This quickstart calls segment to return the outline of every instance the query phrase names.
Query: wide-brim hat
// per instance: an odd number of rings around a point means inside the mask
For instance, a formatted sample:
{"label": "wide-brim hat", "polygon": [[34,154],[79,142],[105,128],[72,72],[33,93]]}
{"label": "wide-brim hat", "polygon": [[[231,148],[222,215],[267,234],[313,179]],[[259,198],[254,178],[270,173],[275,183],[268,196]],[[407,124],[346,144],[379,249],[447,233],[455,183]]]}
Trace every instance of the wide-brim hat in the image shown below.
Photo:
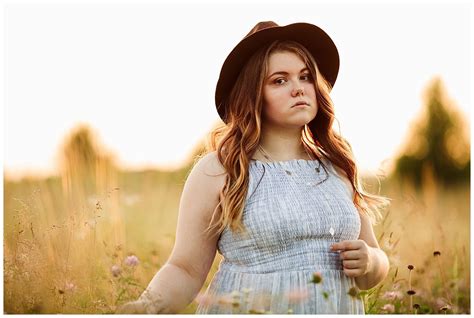
{"label": "wide-brim hat", "polygon": [[336,81],[339,69],[339,55],[335,44],[325,31],[315,25],[307,23],[297,23],[281,26],[272,21],[259,22],[237,45],[226,58],[222,67],[216,88],[215,97],[215,102],[219,115],[224,122],[227,108],[227,99],[242,69],[253,54],[262,47],[268,45],[276,40],[290,40],[295,41],[303,45],[312,55],[316,61],[320,72],[331,85],[332,88]]}

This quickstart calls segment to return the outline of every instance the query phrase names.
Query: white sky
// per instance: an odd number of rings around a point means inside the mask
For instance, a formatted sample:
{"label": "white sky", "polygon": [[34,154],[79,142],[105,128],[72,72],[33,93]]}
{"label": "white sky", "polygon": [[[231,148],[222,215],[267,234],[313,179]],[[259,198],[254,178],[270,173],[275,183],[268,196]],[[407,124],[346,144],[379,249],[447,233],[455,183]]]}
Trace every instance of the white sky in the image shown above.
{"label": "white sky", "polygon": [[433,76],[440,75],[446,85],[448,93],[466,115],[470,116],[471,27],[472,9],[467,3],[378,4],[357,2],[352,4],[339,2],[333,4],[288,2],[226,5],[215,3],[142,4],[126,3],[47,4],[9,1],[3,8],[4,27],[4,169],[7,174],[20,174],[33,170],[53,171],[57,150],[65,135],[79,122],[89,123],[95,129],[103,143],[118,156],[124,165],[135,168],[142,166],[168,167],[181,163],[197,143],[219,118],[214,105],[214,92],[221,65],[229,52],[258,21],[272,20],[282,25],[297,22],[308,22],[320,26],[332,37],[339,50],[341,61],[339,76],[332,94],[342,133],[351,143],[361,169],[377,169],[381,162],[392,157],[402,141],[411,122],[421,107],[423,90]]}

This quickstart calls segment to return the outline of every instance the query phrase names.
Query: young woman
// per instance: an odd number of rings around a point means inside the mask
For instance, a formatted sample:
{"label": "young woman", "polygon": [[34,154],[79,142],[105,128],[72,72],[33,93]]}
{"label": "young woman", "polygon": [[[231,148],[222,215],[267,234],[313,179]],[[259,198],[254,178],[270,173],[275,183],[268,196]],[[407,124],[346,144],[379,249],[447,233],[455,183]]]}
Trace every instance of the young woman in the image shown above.
{"label": "young woman", "polygon": [[349,143],[333,130],[334,110],[329,93],[335,82],[339,67],[339,56],[334,43],[324,31],[312,24],[298,23],[282,26],[270,21],[258,23],[228,56],[222,68],[216,91],[217,110],[225,125],[212,133],[210,151],[197,162],[186,181],[180,204],[176,240],[172,255],[156,275],[139,299],[120,308],[119,313],[175,313],[186,307],[199,294],[218,249],[224,258],[207,291],[200,299],[197,313],[300,313],[304,314],[333,313],[364,314],[364,303],[356,291],[372,288],[386,277],[389,267],[387,256],[379,247],[371,225],[380,217],[379,208],[389,202],[386,198],[366,193],[360,184],[358,172]]}

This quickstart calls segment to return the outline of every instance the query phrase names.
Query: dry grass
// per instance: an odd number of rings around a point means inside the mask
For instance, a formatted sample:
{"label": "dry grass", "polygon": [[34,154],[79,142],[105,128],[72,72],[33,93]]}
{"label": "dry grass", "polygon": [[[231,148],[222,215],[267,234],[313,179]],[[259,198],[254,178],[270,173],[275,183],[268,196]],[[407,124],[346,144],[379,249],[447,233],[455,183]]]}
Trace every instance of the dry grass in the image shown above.
{"label": "dry grass", "polygon": [[[137,297],[169,255],[173,246],[179,200],[186,173],[167,174],[149,171],[137,173],[109,173],[91,190],[70,188],[61,179],[25,180],[16,183],[5,180],[4,193],[4,309],[6,313],[112,313],[119,304]],[[428,181],[425,190],[419,193],[406,185],[400,186],[387,182],[382,187],[382,193],[393,199],[384,222],[375,228],[380,245],[389,256],[391,263],[391,270],[386,280],[377,287],[361,294],[365,299],[367,313],[470,313],[470,306],[469,185],[445,190]],[[202,291],[207,287],[221,258],[217,256]],[[192,313],[197,308],[194,301],[182,313]],[[414,295],[407,295],[408,290],[414,291]],[[412,264],[413,270],[407,268]]]}

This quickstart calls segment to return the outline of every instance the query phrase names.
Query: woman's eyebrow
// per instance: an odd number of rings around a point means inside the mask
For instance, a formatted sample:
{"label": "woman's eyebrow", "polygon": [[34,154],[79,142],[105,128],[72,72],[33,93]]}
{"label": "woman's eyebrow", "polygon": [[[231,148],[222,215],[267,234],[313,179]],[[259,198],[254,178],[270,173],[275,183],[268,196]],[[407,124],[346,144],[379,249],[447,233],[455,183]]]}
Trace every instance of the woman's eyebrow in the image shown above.
{"label": "woman's eyebrow", "polygon": [[[286,75],[290,74],[289,73],[284,71],[279,71],[275,72],[267,77],[268,78],[269,78],[277,74]],[[309,69],[306,67],[302,69],[301,69],[299,73],[304,72],[302,71],[306,71]]]}

